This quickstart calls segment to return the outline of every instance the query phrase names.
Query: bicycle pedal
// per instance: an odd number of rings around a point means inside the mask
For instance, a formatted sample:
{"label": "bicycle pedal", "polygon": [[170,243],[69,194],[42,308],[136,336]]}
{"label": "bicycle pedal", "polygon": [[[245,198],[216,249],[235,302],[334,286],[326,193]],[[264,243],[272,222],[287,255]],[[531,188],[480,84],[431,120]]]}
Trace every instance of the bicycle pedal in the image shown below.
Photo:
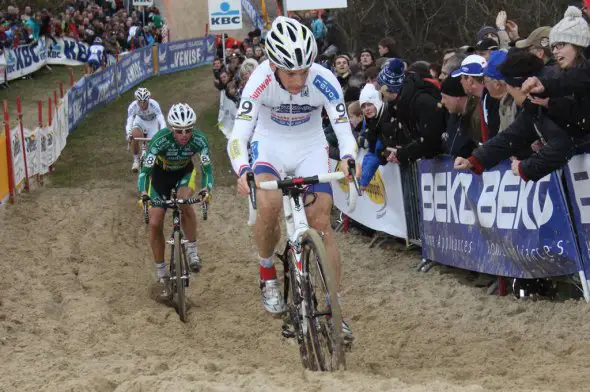
{"label": "bicycle pedal", "polygon": [[295,338],[296,336],[295,332],[291,329],[289,325],[284,324],[282,327],[282,336],[285,338]]}

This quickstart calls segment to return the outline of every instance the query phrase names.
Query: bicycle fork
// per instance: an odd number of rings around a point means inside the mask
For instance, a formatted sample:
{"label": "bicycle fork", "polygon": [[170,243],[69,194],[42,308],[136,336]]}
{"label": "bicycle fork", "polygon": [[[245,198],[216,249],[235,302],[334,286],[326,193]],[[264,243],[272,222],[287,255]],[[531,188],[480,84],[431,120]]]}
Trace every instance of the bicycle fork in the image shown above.
{"label": "bicycle fork", "polygon": [[[304,337],[308,331],[308,319],[309,315],[308,302],[304,300],[308,294],[305,289],[308,275],[302,272],[301,259],[301,247],[288,243],[283,254],[284,255],[276,255],[283,261],[285,278],[284,281],[284,299],[287,304],[290,291],[290,284],[294,285],[294,289],[292,292],[292,304],[288,307],[290,323],[284,322],[282,334],[285,338],[297,338],[299,344],[304,344]],[[288,256],[290,250],[295,257],[296,265],[296,270],[290,275],[290,270],[293,266],[289,263]],[[291,282],[291,276],[295,278]]]}

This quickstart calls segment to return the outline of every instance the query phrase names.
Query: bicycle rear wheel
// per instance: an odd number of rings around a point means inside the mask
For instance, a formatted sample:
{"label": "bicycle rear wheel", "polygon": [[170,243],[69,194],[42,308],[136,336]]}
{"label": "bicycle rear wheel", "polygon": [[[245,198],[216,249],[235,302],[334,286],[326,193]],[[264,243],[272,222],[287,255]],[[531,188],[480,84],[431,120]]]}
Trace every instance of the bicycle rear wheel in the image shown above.
{"label": "bicycle rear wheel", "polygon": [[342,337],[342,320],[341,311],[337,296],[335,271],[329,259],[323,242],[318,232],[310,228],[301,236],[303,272],[308,274],[305,283],[305,298],[308,308],[308,319],[309,331],[308,338],[311,342],[319,370],[324,371],[335,371],[345,367],[344,345]]}
{"label": "bicycle rear wheel", "polygon": [[177,297],[177,309],[181,322],[187,322],[187,308],[185,292],[185,285],[182,277],[185,273],[183,260],[184,254],[181,243],[181,234],[179,230],[174,233],[174,260],[175,274],[174,278]]}

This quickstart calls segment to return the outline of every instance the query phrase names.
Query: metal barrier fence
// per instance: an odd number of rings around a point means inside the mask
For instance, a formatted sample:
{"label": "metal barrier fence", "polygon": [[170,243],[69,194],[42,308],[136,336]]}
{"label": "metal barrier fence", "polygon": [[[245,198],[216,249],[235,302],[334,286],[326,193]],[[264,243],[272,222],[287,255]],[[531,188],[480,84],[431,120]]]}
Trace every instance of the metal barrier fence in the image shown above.
{"label": "metal barrier fence", "polygon": [[413,162],[407,165],[400,165],[401,178],[404,200],[404,207],[406,218],[408,241],[410,243],[418,246],[422,245],[421,235],[422,231],[422,223],[420,211],[421,199],[419,184],[419,174],[417,162]]}

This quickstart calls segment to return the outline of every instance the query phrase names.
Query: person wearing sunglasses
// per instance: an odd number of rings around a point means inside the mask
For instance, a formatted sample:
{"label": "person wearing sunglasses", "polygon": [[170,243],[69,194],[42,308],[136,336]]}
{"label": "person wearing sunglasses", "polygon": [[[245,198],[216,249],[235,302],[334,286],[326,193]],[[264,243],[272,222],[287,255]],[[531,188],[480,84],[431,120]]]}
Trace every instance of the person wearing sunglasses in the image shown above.
{"label": "person wearing sunglasses", "polygon": [[[201,169],[201,196],[206,196],[211,192],[214,182],[209,154],[209,146],[207,137],[195,126],[197,117],[195,112],[187,103],[177,103],[171,107],[167,117],[168,127],[161,130],[152,138],[149,144],[145,161],[138,178],[138,190],[142,197],[148,196],[150,200],[161,200],[169,197],[172,189],[176,187],[178,199],[190,198],[195,190],[195,182],[196,172],[192,158],[196,155],[200,155]],[[154,207],[149,210],[149,235],[156,268],[156,273],[162,299],[170,296],[170,282],[165,260],[165,239],[163,231],[163,226],[166,209]],[[190,268],[194,272],[199,272],[201,265],[201,260],[197,252],[197,219],[194,209],[189,205],[180,206],[183,215],[182,226],[185,236],[188,241],[186,250]]]}

